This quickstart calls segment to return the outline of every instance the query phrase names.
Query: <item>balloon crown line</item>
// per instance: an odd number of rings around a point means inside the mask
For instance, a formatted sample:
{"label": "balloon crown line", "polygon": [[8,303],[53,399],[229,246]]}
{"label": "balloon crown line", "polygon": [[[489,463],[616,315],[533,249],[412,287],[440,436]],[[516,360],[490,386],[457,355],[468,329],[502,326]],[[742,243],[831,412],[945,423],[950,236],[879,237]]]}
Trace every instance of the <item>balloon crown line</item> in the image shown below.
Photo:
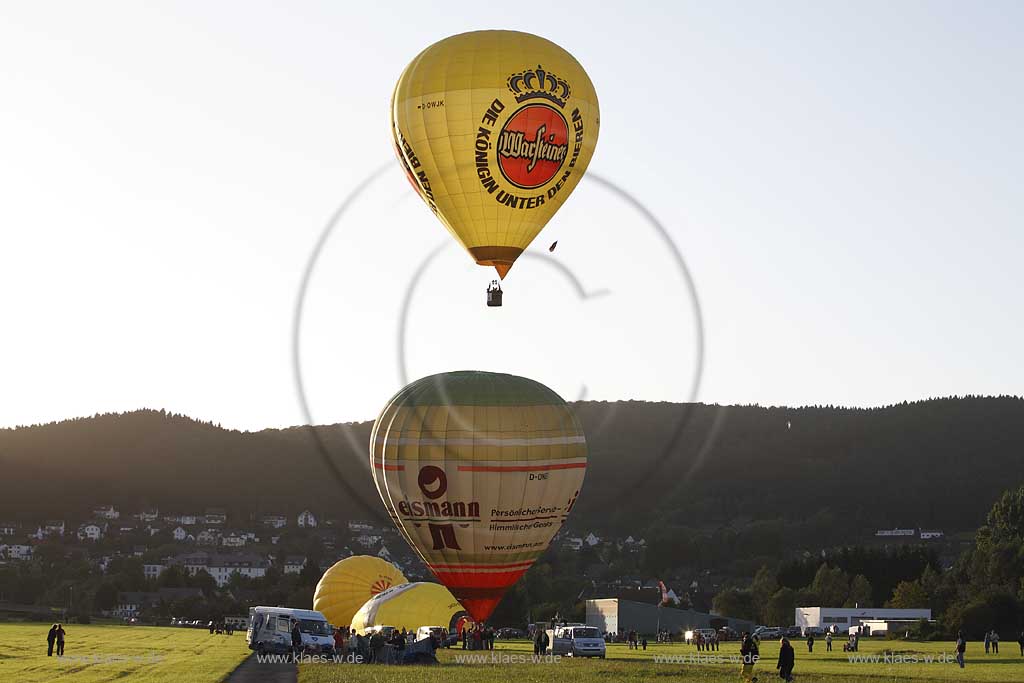
{"label": "balloon crown line", "polygon": [[540,64],[534,69],[525,70],[509,77],[507,83],[509,89],[515,97],[518,104],[531,99],[545,99],[564,107],[570,94],[570,86],[565,80],[550,72],[544,70]]}

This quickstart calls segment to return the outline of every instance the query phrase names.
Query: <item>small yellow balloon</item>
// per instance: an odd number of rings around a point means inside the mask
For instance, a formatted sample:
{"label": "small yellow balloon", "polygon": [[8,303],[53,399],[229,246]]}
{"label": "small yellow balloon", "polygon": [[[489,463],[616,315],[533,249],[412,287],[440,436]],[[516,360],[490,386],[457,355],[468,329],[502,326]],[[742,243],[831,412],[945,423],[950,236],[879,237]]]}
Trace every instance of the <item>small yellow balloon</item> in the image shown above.
{"label": "small yellow balloon", "polygon": [[350,627],[361,634],[373,626],[389,626],[414,632],[422,626],[440,626],[450,630],[461,631],[465,624],[472,621],[463,607],[447,588],[439,584],[426,582],[416,582],[396,586],[381,593],[368,600],[355,614]]}
{"label": "small yellow balloon", "polygon": [[316,586],[313,601],[313,609],[322,612],[329,622],[336,626],[345,626],[349,624],[357,610],[370,598],[394,586],[409,583],[399,569],[387,561],[374,556],[353,556],[339,561],[326,571]]}
{"label": "small yellow balloon", "polygon": [[599,107],[593,84],[579,63],[559,45],[535,35],[511,31],[478,31],[449,37],[427,48],[408,65],[395,87],[391,106],[392,130],[397,153],[414,187],[442,223],[479,264],[494,267],[502,278],[577,186],[591,159],[598,139]]}

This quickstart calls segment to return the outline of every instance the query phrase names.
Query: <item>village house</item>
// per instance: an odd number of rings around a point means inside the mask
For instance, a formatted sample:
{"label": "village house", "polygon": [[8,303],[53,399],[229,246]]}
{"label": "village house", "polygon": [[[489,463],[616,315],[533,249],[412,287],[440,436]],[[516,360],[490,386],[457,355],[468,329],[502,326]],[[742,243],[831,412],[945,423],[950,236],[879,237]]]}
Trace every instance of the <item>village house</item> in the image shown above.
{"label": "village house", "polygon": [[246,543],[246,537],[235,532],[231,532],[221,537],[221,544],[225,547],[244,547]]}
{"label": "village house", "polygon": [[196,535],[196,543],[200,545],[217,545],[219,538],[219,532],[211,529],[206,529]]}
{"label": "village house", "polygon": [[26,561],[31,559],[33,551],[32,546],[23,544],[10,544],[6,545],[0,545],[0,559]]}
{"label": "village house", "polygon": [[227,585],[231,575],[235,573],[248,578],[259,578],[265,576],[268,564],[264,559],[254,555],[234,555],[230,556],[220,556],[211,561],[207,570],[220,588]]}
{"label": "village house", "polygon": [[179,515],[169,515],[164,517],[164,521],[170,523],[175,523],[187,526],[191,526],[197,524],[199,519],[199,516],[195,514],[183,514]]}
{"label": "village house", "polygon": [[203,599],[203,594],[200,588],[170,588],[166,587],[154,592],[119,592],[117,598],[117,605],[114,609],[105,612],[106,616],[124,619],[133,619],[138,617],[143,610],[153,607],[161,602],[170,603],[188,599]]}
{"label": "village house", "polygon": [[276,514],[269,514],[262,517],[261,521],[264,526],[276,529],[282,528],[287,526],[287,516]]}
{"label": "village house", "polygon": [[146,579],[157,579],[166,568],[166,565],[162,564],[143,564],[144,575]]}
{"label": "village house", "polygon": [[201,570],[211,575],[218,587],[224,587],[234,573],[250,578],[259,578],[265,576],[269,564],[266,560],[255,555],[218,555],[201,552],[178,556],[170,560],[168,564],[175,564],[181,566],[188,575],[194,576]]}
{"label": "village house", "polygon": [[65,522],[62,520],[47,520],[43,527],[43,532],[45,536],[49,536],[56,535],[63,536],[65,532]]}
{"label": "village house", "polygon": [[177,526],[172,532],[172,536],[176,542],[184,542],[190,538],[191,538],[191,534],[182,526]]}
{"label": "village house", "polygon": [[93,515],[96,517],[108,520],[116,520],[120,518],[120,512],[112,505],[104,505],[93,509]]}
{"label": "village house", "polygon": [[363,534],[355,538],[356,542],[365,548],[370,548],[375,546],[382,541],[381,535]]}
{"label": "village house", "polygon": [[368,533],[374,531],[374,527],[370,522],[354,520],[347,523],[348,530],[353,533],[360,534]]}
{"label": "village house", "polygon": [[90,522],[82,525],[78,528],[77,535],[78,539],[81,540],[97,541],[101,539],[106,529],[95,523]]}
{"label": "village house", "polygon": [[298,516],[297,523],[300,528],[314,528],[317,526],[317,522],[316,518],[310,510],[303,510]]}
{"label": "village house", "polygon": [[286,574],[299,574],[305,566],[307,561],[304,556],[287,556],[284,562],[283,571]]}
{"label": "village house", "polygon": [[9,522],[0,522],[0,536],[12,536],[16,535],[18,531],[18,527],[16,524]]}
{"label": "village house", "polygon": [[143,510],[134,516],[141,522],[144,523],[148,523],[156,521],[159,517],[159,511],[155,508],[149,508]]}
{"label": "village house", "polygon": [[203,519],[204,523],[208,525],[221,525],[226,523],[227,519],[226,511],[222,508],[208,508]]}

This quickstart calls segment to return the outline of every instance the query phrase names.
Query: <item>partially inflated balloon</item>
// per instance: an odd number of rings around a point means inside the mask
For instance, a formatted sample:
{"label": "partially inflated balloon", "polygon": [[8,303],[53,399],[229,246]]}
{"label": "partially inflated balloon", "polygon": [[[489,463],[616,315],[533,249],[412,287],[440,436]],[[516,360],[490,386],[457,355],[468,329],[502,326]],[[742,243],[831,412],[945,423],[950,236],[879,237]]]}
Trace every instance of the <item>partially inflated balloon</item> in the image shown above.
{"label": "partially inflated balloon", "polygon": [[583,482],[587,461],[585,435],[568,405],[555,392],[530,379],[504,374],[463,371],[430,376],[412,383],[394,396],[377,420],[371,434],[371,468],[382,499],[396,525],[431,570],[478,622],[485,621],[509,587],[541,556],[572,509]]}
{"label": "partially inflated balloon", "polygon": [[369,599],[375,595],[394,586],[407,583],[407,579],[393,564],[374,556],[353,556],[339,561],[326,571],[316,586],[313,602],[313,609],[322,612],[330,623],[337,626],[347,626],[358,609]]}
{"label": "partially inflated balloon", "polygon": [[447,588],[435,583],[417,582],[396,586],[380,593],[369,600],[357,611],[349,626],[355,631],[362,634],[371,627],[386,625],[415,632],[422,626],[438,626],[459,632],[469,619],[468,614]]}
{"label": "partially inflated balloon", "polygon": [[599,124],[598,100],[591,81],[579,63],[560,46],[534,35],[511,31],[478,31],[449,37],[425,49],[406,67],[395,88],[392,101],[392,131],[397,152],[414,187],[441,221],[478,264],[494,266],[503,278],[516,260],[576,187],[590,162],[597,141]]}

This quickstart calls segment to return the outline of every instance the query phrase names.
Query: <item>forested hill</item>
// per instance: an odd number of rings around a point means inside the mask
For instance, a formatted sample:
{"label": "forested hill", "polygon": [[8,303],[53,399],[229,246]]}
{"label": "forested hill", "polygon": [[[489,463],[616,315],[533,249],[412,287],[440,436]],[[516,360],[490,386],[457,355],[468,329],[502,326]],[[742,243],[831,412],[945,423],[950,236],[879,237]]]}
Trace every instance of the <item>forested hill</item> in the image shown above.
{"label": "forested hill", "polygon": [[[988,398],[967,397],[924,401],[874,409],[849,409],[828,407],[784,408],[631,402],[583,402],[575,405],[589,441],[591,463],[572,523],[576,528],[619,533],[678,527],[704,528],[771,520],[807,525],[812,519],[839,535],[865,529],[896,526],[937,527],[947,531],[975,529],[1001,491],[1024,482],[1024,400],[1010,397]],[[343,518],[384,517],[365,462],[370,423],[253,432],[239,432],[157,411],[136,411],[0,431],[0,519],[81,518],[95,505],[108,502],[129,510],[156,505],[163,511],[186,511],[220,506],[240,515],[308,509]]]}

